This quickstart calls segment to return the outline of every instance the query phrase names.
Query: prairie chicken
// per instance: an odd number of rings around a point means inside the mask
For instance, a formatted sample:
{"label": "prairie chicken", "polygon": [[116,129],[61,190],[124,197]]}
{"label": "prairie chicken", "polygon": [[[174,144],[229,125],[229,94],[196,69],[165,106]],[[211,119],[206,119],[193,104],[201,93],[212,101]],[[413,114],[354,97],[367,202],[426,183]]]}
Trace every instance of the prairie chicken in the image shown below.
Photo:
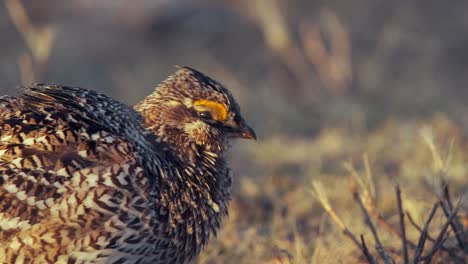
{"label": "prairie chicken", "polygon": [[155,91],[133,108],[99,93],[81,88],[40,84],[25,87],[18,97],[0,96],[0,263],[186,263],[196,256],[219,227],[221,218],[227,211],[232,179],[224,157],[231,138],[255,139],[255,134],[241,116],[239,107],[231,94],[224,86],[194,69],[181,68],[157,87]]}

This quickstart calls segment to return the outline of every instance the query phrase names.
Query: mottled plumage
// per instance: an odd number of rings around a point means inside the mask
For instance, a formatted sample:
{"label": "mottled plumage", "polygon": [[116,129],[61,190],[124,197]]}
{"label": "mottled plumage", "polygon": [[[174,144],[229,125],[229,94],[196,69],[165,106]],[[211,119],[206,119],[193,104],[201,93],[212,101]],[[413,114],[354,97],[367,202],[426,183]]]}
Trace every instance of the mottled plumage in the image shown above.
{"label": "mottled plumage", "polygon": [[225,87],[199,72],[189,68],[182,68],[156,88],[154,92],[133,108],[104,95],[83,88],[37,84],[24,88],[18,97],[0,96],[0,263],[186,263],[196,256],[219,227],[221,216],[226,214],[232,178],[223,157],[231,137],[255,138],[253,131],[245,124],[235,100]]}

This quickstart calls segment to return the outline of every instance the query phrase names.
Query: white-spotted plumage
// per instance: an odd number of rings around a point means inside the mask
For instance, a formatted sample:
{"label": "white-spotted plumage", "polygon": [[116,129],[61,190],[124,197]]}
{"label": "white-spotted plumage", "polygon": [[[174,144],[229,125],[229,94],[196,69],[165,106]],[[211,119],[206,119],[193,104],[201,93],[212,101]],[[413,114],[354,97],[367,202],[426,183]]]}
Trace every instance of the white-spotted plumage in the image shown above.
{"label": "white-spotted plumage", "polygon": [[[210,132],[202,121],[190,122],[181,119],[179,125],[156,119],[157,124],[150,122],[165,110],[169,116],[175,114],[163,107],[191,107],[196,95],[218,100],[234,112],[230,117],[243,124],[235,115],[239,110],[228,91],[218,83],[192,69],[183,68],[164,82],[158,90],[134,109],[104,95],[81,88],[38,84],[26,87],[19,97],[0,97],[0,263],[153,263],[157,264],[186,263],[199,253],[210,237],[219,228],[221,216],[227,213],[231,176],[223,158],[223,152],[227,147],[225,137],[213,142],[221,133],[217,128]],[[168,86],[173,86],[173,92],[166,93]],[[173,131],[183,124],[180,133]]]}

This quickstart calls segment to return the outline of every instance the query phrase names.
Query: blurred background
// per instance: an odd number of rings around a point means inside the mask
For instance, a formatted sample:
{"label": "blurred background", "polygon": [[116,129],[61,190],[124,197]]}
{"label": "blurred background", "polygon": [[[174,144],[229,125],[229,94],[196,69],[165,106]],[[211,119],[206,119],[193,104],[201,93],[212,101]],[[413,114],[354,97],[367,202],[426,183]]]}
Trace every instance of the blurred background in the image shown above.
{"label": "blurred background", "polygon": [[[0,7],[0,94],[15,94],[18,86],[35,81],[86,87],[100,91],[132,105],[151,92],[157,84],[174,71],[176,65],[193,67],[218,80],[230,88],[240,104],[246,118],[258,133],[258,142],[236,142],[230,160],[237,174],[231,213],[216,243],[212,243],[197,261],[203,263],[334,263],[338,259],[355,256],[353,246],[346,247],[346,240],[328,219],[326,214],[311,192],[314,179],[324,183],[333,204],[345,223],[360,229],[348,190],[354,186],[356,179],[349,175],[364,173],[373,179],[367,187],[374,204],[390,222],[395,220],[393,190],[384,187],[397,181],[405,187],[404,192],[418,193],[414,199],[407,197],[407,206],[423,219],[433,200],[422,187],[430,185],[430,178],[441,172],[454,183],[455,193],[461,193],[468,188],[466,136],[468,129],[468,28],[468,1],[404,0],[337,0],[327,1],[287,0],[199,0],[135,0],[67,0],[3,0]],[[390,233],[384,240],[393,241]],[[332,246],[339,241],[341,247]]]}

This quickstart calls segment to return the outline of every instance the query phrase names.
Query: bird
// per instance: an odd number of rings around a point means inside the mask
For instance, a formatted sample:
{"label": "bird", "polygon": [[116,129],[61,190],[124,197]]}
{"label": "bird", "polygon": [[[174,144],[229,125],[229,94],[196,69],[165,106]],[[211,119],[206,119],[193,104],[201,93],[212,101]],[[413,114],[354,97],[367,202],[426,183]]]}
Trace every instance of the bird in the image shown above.
{"label": "bird", "polygon": [[154,91],[133,107],[93,90],[63,85],[33,84],[21,88],[17,96],[0,96],[0,263],[152,263],[157,264],[188,263],[194,259],[220,228],[222,218],[227,214],[233,174],[226,161],[226,156],[234,138],[256,139],[256,134],[242,116],[239,105],[225,86],[197,70],[187,67],[180,67],[157,86]]}

